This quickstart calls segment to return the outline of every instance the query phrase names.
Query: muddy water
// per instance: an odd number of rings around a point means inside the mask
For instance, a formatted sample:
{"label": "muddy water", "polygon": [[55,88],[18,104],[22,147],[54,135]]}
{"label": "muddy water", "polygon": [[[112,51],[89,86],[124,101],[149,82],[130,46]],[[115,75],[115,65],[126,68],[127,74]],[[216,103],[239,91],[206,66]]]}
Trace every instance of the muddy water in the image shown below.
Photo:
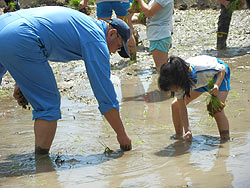
{"label": "muddy water", "polygon": [[[93,187],[97,188],[140,187],[144,188],[181,187],[232,187],[243,188],[250,187],[250,163],[249,159],[250,153],[250,51],[248,40],[243,40],[247,45],[239,43],[231,43],[232,47],[223,53],[219,53],[213,49],[214,44],[214,38],[207,42],[206,48],[199,48],[199,38],[193,37],[193,46],[188,45],[189,35],[182,36],[187,43],[174,42],[171,53],[176,55],[183,54],[182,57],[198,54],[208,54],[219,57],[229,65],[232,73],[231,80],[232,90],[227,98],[225,111],[230,123],[231,141],[221,144],[215,121],[208,116],[205,103],[207,95],[202,96],[188,106],[191,127],[193,134],[193,142],[189,144],[182,141],[177,141],[170,138],[174,131],[171,119],[170,105],[172,100],[169,95],[159,92],[157,85],[157,75],[154,70],[152,58],[147,51],[147,42],[138,48],[138,62],[133,64],[121,60],[116,55],[112,55],[112,78],[121,105],[120,112],[125,126],[133,142],[133,150],[125,153],[120,151],[114,132],[100,114],[85,74],[85,69],[81,62],[76,62],[69,64],[55,65],[54,69],[62,96],[62,118],[59,122],[57,131],[49,157],[35,158],[34,153],[34,138],[31,111],[20,109],[9,94],[0,97],[0,187]],[[189,16],[193,12],[180,12],[181,18],[185,17],[196,20],[198,15]],[[107,147],[113,151],[112,153],[104,152]],[[177,23],[176,33],[179,28]],[[206,39],[201,36],[200,40]],[[177,42],[179,37],[175,36]],[[244,37],[250,37],[245,34]]]}

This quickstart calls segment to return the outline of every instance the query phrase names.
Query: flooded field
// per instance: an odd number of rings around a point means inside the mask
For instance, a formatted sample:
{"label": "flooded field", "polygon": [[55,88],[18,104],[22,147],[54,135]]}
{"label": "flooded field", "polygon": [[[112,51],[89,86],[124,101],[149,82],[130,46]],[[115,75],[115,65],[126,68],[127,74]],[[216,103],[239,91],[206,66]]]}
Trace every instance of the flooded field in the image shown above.
{"label": "flooded field", "polygon": [[[250,10],[237,11],[233,16],[228,43],[229,48],[224,52],[215,51],[218,10],[187,10],[189,11],[175,11],[175,28],[173,38],[173,47],[169,55],[177,55],[184,58],[200,54],[206,54],[218,57],[225,61],[231,69],[231,90],[227,99],[225,111],[229,120],[231,138],[229,142],[221,143],[215,121],[209,116],[206,110],[206,94],[188,105],[189,119],[193,135],[193,140],[191,144],[170,139],[174,131],[172,122],[170,105],[173,99],[158,90],[157,79],[152,58],[148,51],[148,42],[144,39],[138,48],[137,62],[124,61],[115,54],[111,56],[112,62],[112,79],[115,86],[120,104],[120,111],[124,125],[133,143],[133,150],[125,153],[120,151],[114,132],[99,112],[87,78],[83,62],[57,63],[51,63],[57,79],[62,96],[62,118],[58,123],[58,129],[49,156],[37,158],[34,154],[34,137],[31,111],[22,109],[17,105],[12,96],[13,81],[7,74],[4,78],[3,83],[0,89],[0,187],[83,187],[106,188],[156,188],[171,187],[220,188],[225,187],[246,188],[250,187],[250,89]],[[145,39],[145,26],[135,26],[138,30],[141,38]],[[108,148],[114,152],[105,151]]]}

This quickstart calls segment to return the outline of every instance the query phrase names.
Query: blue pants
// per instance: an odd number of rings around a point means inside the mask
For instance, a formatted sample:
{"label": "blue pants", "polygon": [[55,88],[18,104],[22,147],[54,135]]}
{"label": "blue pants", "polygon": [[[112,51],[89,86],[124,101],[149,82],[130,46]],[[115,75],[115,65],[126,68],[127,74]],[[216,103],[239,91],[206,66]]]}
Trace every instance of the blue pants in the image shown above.
{"label": "blue pants", "polygon": [[60,94],[58,90],[56,81],[52,70],[44,54],[43,47],[39,39],[39,36],[35,30],[30,27],[30,22],[15,13],[11,14],[7,13],[1,17],[0,22],[0,62],[9,72],[19,86],[23,94],[33,108],[33,119],[42,119],[50,121],[61,119],[60,104]]}
{"label": "blue pants", "polygon": [[128,14],[127,9],[129,9],[130,5],[130,3],[113,1],[107,1],[109,2],[105,2],[97,3],[97,16],[98,18],[111,17],[112,15],[112,10],[114,10],[116,14],[116,16],[126,16]]}

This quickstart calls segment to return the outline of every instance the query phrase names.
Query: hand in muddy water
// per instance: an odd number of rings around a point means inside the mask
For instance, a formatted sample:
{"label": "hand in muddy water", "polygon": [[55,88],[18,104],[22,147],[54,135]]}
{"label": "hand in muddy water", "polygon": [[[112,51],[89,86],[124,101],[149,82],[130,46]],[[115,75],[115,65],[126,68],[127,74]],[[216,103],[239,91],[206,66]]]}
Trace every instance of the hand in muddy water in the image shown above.
{"label": "hand in muddy water", "polygon": [[16,83],[14,90],[13,96],[17,101],[18,105],[22,106],[25,110],[26,109],[28,105],[28,101],[26,99],[23,95],[18,85]]}
{"label": "hand in muddy water", "polygon": [[120,145],[120,149],[124,151],[128,151],[132,149],[131,139],[126,136],[126,137],[117,136],[117,139]]}
{"label": "hand in muddy water", "polygon": [[187,131],[184,136],[185,141],[190,142],[192,141],[192,135],[191,131]]}

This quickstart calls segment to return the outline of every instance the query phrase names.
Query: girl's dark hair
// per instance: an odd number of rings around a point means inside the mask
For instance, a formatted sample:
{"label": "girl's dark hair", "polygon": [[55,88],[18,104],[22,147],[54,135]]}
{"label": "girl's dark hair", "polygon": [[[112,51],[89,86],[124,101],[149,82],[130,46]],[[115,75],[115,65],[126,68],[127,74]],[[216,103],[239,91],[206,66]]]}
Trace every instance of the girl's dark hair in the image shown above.
{"label": "girl's dark hair", "polygon": [[194,82],[189,71],[189,67],[188,65],[182,58],[174,56],[170,56],[168,62],[162,65],[160,71],[160,75],[158,79],[158,85],[160,89],[164,91],[168,91],[173,87],[177,87],[181,88],[184,92],[184,97],[186,94],[189,98],[190,96],[190,91],[192,87],[194,84]]}

